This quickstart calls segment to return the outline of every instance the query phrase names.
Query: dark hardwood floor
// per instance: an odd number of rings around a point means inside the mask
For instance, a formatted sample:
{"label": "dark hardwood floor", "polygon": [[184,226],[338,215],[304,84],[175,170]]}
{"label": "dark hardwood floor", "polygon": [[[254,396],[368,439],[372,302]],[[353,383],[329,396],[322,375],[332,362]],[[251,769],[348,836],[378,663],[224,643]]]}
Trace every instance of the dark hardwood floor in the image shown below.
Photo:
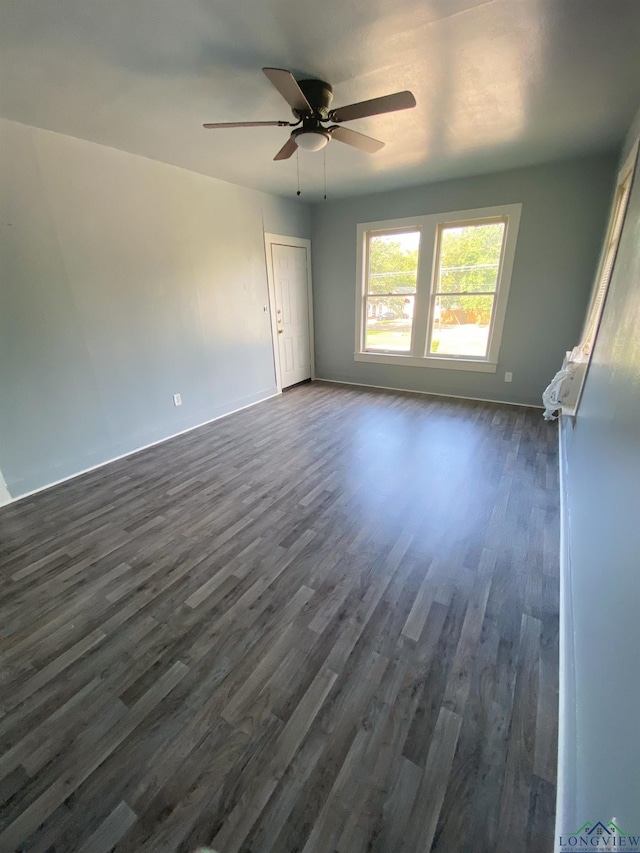
{"label": "dark hardwood floor", "polygon": [[553,850],[558,672],[558,504],[556,429],[537,410],[313,383],[0,510],[2,709],[0,713],[0,851],[191,851],[208,844],[221,853],[334,853],[458,853],[540,853]]}

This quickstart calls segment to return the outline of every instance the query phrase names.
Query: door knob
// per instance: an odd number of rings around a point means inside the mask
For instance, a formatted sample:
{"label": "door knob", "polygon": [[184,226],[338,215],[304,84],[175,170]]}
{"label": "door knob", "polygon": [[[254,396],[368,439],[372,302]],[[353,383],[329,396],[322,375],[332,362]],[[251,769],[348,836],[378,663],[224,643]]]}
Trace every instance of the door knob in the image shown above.
{"label": "door knob", "polygon": [[278,329],[278,334],[283,334],[284,330],[282,329]]}

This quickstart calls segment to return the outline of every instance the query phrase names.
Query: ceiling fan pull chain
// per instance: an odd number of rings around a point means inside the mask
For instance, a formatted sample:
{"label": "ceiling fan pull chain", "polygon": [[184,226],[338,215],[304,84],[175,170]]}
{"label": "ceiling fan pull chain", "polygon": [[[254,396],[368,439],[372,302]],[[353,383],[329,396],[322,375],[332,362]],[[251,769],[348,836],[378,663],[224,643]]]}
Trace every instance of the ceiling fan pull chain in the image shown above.
{"label": "ceiling fan pull chain", "polygon": [[301,194],[300,187],[300,182],[299,159],[299,150],[296,150],[297,175],[297,194],[298,198]]}
{"label": "ceiling fan pull chain", "polygon": [[323,151],[324,156],[323,160],[324,174],[324,199],[326,202],[327,196],[327,191],[326,168],[326,148],[324,148]]}

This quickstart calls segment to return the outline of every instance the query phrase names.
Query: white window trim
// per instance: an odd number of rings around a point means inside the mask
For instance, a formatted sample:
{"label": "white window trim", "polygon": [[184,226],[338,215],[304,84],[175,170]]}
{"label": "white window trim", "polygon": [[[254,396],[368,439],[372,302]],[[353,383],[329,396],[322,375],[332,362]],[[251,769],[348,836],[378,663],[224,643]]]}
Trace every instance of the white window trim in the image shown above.
{"label": "white window trim", "polygon": [[[516,249],[522,203],[497,206],[357,224],[357,274],[354,360],[360,362],[484,372],[496,372]],[[428,350],[436,262],[438,254],[438,235],[440,226],[452,224],[474,224],[497,219],[506,221],[506,230],[489,337],[487,356],[482,358],[425,354]],[[419,230],[421,234],[418,264],[412,348],[411,353],[399,353],[388,351],[368,351],[364,349],[366,327],[365,310],[367,251],[367,233],[378,231],[406,230]]]}
{"label": "white window trim", "polygon": [[[563,368],[567,373],[559,393],[562,415],[575,417],[578,410],[597,337],[611,281],[615,267],[619,243],[624,227],[624,222],[637,167],[638,151],[640,143],[640,138],[633,145],[618,174],[605,237],[600,256],[593,288],[580,342],[572,351],[566,353]],[[607,261],[607,256],[618,211],[617,206],[620,192],[628,181],[629,185],[625,208],[623,212],[612,261],[609,267],[607,281],[602,281]]]}

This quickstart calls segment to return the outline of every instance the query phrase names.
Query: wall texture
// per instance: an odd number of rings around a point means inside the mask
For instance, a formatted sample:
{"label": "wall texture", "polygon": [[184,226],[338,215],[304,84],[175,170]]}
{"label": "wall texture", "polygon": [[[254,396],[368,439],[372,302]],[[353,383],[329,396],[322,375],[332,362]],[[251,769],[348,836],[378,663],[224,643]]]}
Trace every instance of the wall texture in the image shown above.
{"label": "wall texture", "polygon": [[[314,308],[317,377],[413,390],[540,405],[541,394],[560,364],[565,351],[578,341],[604,228],[618,154],[611,153],[490,175],[316,204],[312,216]],[[524,204],[498,368],[496,374],[354,362],[356,231],[357,223],[520,202]],[[504,371],[513,371],[513,383],[504,384]]]}
{"label": "wall texture", "polygon": [[[640,836],[640,747],[638,658],[640,651],[640,443],[640,177],[637,172],[606,303],[576,421],[564,420],[562,430],[565,455],[566,553],[563,580],[563,631],[564,665],[561,677],[562,702],[558,831],[571,832],[588,820],[606,822],[615,816],[623,831]],[[634,137],[640,132],[640,118],[634,125]]]}
{"label": "wall texture", "polygon": [[[1,120],[2,179],[0,205],[0,469],[14,497],[276,393],[270,328],[263,237],[264,231],[309,237],[310,208],[109,148]],[[181,393],[183,406],[173,407],[172,394]]]}

